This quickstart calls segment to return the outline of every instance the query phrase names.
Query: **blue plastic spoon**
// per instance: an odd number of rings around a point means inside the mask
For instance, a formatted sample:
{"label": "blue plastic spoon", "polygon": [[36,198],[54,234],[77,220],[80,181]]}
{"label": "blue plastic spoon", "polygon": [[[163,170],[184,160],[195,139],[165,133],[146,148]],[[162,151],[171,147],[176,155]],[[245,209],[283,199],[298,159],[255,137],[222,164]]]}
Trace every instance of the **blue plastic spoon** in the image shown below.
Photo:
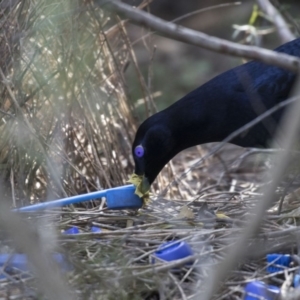
{"label": "blue plastic spoon", "polygon": [[100,198],[105,196],[108,209],[137,209],[143,206],[143,200],[134,193],[135,189],[134,185],[125,185],[127,186],[122,186],[99,191],[94,192],[86,194],[78,195],[57,200],[49,201],[15,209],[13,211],[24,212],[39,211],[62,206],[69,205],[91,200]]}

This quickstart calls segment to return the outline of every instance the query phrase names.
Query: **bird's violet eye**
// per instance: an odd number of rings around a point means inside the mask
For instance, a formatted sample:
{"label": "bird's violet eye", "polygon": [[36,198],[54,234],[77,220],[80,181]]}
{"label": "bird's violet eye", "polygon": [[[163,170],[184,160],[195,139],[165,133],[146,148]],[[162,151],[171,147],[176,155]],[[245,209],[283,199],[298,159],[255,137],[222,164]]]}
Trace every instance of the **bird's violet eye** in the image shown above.
{"label": "bird's violet eye", "polygon": [[135,155],[140,158],[141,156],[142,158],[144,154],[144,150],[143,146],[139,145],[135,147],[134,152]]}

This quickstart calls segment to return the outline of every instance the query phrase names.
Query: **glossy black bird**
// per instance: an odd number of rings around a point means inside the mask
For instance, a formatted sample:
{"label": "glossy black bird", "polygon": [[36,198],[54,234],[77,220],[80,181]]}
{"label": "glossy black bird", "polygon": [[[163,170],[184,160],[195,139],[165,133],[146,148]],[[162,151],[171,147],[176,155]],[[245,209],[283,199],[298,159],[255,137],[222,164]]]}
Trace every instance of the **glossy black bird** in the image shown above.
{"label": "glossy black bird", "polygon": [[[221,74],[191,92],[166,109],[153,115],[144,121],[138,129],[132,148],[135,164],[135,174],[144,176],[144,180],[150,185],[162,169],[176,154],[189,147],[210,142],[219,142],[235,131],[278,103],[288,98],[296,78],[296,74],[287,70],[255,61],[251,61]],[[238,137],[230,142],[243,147],[264,147],[268,146],[283,113],[282,109]],[[300,37],[274,50],[300,57]]]}

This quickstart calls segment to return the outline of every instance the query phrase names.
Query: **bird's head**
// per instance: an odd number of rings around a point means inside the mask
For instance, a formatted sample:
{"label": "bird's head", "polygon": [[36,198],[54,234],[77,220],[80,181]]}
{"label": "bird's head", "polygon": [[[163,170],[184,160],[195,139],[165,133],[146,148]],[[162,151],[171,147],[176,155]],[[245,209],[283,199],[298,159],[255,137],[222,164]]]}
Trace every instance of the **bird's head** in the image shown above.
{"label": "bird's head", "polygon": [[162,169],[174,155],[173,156],[174,144],[174,139],[166,121],[161,122],[160,118],[160,114],[155,114],[142,123],[137,132],[132,148],[132,152],[135,163],[135,173],[140,176],[143,176],[144,184],[150,186]]}

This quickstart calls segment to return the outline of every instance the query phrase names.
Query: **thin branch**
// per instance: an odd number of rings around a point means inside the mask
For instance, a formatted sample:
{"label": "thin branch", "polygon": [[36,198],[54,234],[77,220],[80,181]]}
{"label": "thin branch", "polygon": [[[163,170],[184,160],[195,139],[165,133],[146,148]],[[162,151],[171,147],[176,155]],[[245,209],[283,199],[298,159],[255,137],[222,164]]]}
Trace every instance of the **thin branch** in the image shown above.
{"label": "thin branch", "polygon": [[272,5],[269,0],[257,0],[257,2],[261,9],[268,17],[270,21],[274,24],[277,29],[278,34],[280,38],[283,43],[290,41],[296,38],[292,32],[290,30],[288,25],[277,9]]}
{"label": "thin branch", "polygon": [[266,118],[270,116],[281,109],[291,104],[297,100],[299,100],[299,96],[297,97],[293,97],[279,103],[257,117],[248,123],[233,132],[221,142],[219,143],[210,151],[196,162],[188,169],[184,172],[177,178],[172,181],[158,196],[162,197],[166,194],[169,189],[183,179],[189,173],[196,168],[200,166],[207,158],[220,151],[226,144],[230,142],[241,134],[250,129],[261,122]]}
{"label": "thin branch", "polygon": [[[256,204],[253,209],[249,213],[247,223],[241,233],[236,238],[236,242],[230,246],[226,256],[225,257],[214,270],[212,270],[208,276],[209,280],[206,280],[204,290],[201,295],[201,299],[206,300],[211,299],[220,289],[224,280],[227,276],[229,271],[236,267],[247,254],[247,241],[258,233],[261,224],[264,218],[266,210],[270,207],[274,200],[276,188],[282,179],[283,173],[287,166],[290,155],[289,149],[291,150],[296,140],[296,135],[300,126],[300,120],[299,116],[300,112],[300,101],[295,101],[288,109],[284,117],[282,124],[282,131],[278,132],[277,133],[279,139],[285,147],[285,151],[279,152],[276,164],[269,174],[269,175],[273,180],[266,187],[264,195]],[[298,96],[300,93],[300,77],[298,76],[293,94],[294,96]],[[193,299],[199,299],[199,294]]]}
{"label": "thin branch", "polygon": [[278,0],[271,0],[272,5],[278,10],[279,10],[283,17],[291,24],[292,24],[293,27],[299,36],[300,33],[300,28],[298,24],[291,15],[286,9],[282,9],[281,5]]}
{"label": "thin branch", "polygon": [[207,7],[193,11],[189,13],[183,15],[173,20],[172,19],[172,23],[178,23],[178,22],[195,15],[198,14],[213,10],[222,8],[232,6],[237,6],[242,4],[242,2],[238,1],[236,2],[232,2],[220,4],[215,5]]}
{"label": "thin branch", "polygon": [[105,9],[113,10],[117,13],[121,14],[132,22],[149,28],[166,37],[217,52],[231,55],[241,57],[258,60],[268,64],[270,64],[287,69],[294,72],[298,72],[300,68],[300,60],[299,58],[282,53],[278,53],[270,50],[264,49],[254,46],[250,46],[242,45],[212,36],[165,21],[148,13],[135,8],[123,3],[112,0],[95,0],[95,3]]}

